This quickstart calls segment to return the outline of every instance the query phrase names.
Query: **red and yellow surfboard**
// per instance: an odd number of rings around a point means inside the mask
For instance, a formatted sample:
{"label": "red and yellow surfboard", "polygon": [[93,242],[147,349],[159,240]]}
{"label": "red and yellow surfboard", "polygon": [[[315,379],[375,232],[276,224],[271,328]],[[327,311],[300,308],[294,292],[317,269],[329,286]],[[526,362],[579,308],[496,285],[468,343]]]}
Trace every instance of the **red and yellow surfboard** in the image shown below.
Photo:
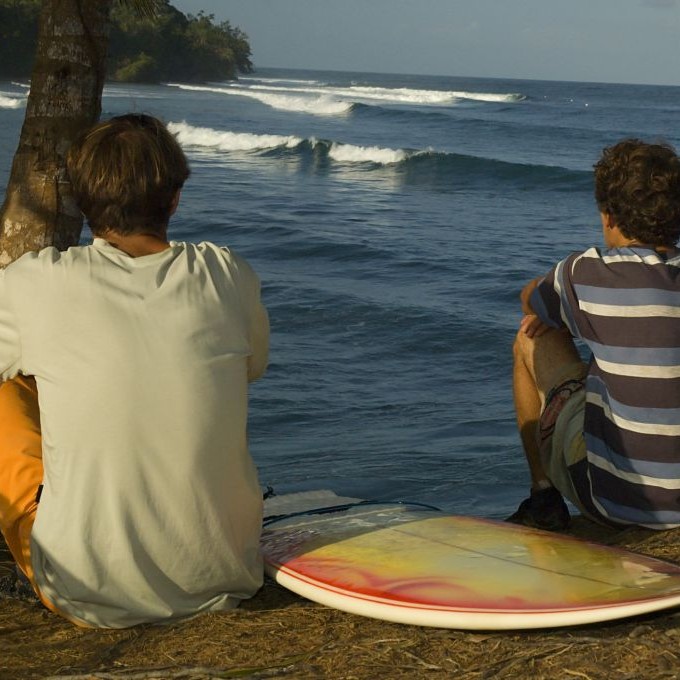
{"label": "red and yellow surfboard", "polygon": [[[680,605],[680,567],[670,563],[552,533],[466,516],[454,516],[414,505],[348,503],[335,510],[295,514],[296,498],[299,507],[310,506],[307,493],[288,497],[286,516],[266,522],[262,543],[267,573],[283,586],[311,600],[352,613],[401,623],[463,629],[518,629],[576,625],[621,618]],[[321,496],[314,502],[333,506],[333,496]],[[265,514],[277,514],[275,505],[268,504]]]}

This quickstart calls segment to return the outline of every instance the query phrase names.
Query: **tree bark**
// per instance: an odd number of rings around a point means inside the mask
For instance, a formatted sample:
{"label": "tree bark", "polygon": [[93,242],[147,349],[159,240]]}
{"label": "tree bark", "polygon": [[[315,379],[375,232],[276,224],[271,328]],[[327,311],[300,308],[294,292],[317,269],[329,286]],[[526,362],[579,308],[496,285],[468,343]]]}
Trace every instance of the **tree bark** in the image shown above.
{"label": "tree bark", "polygon": [[73,200],[65,171],[65,156],[69,146],[78,133],[98,120],[101,110],[101,99],[105,76],[110,12],[114,0],[44,0],[39,24],[36,54],[26,112],[19,143],[13,162],[5,200],[0,213],[0,267],[4,267],[27,251],[35,251],[52,244],[61,250],[78,243],[82,227],[82,217]]}

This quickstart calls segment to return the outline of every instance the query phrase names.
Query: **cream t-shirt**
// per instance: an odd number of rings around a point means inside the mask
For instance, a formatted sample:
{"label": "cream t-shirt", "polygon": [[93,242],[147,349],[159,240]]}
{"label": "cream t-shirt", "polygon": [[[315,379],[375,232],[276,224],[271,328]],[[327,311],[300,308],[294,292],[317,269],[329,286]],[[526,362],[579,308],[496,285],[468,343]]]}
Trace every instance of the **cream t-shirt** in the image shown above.
{"label": "cream t-shirt", "polygon": [[4,380],[20,373],[36,376],[43,438],[44,486],[32,534],[32,560],[37,584],[47,599],[72,619],[91,625],[117,628],[231,608],[257,591],[263,579],[259,550],[262,504],[256,470],[247,448],[247,383],[263,374],[267,362],[269,327],[257,277],[243,258],[209,243],[174,243],[161,253],[133,258],[98,238],[91,245],[60,252],[51,247],[22,257],[0,274],[0,372]]}

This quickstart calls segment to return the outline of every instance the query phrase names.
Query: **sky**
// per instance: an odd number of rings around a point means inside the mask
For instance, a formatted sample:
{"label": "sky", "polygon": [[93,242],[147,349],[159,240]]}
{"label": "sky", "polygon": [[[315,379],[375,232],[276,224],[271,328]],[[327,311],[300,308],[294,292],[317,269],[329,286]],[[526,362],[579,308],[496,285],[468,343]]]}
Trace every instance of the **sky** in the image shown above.
{"label": "sky", "polygon": [[202,10],[243,29],[249,37],[255,66],[416,74],[680,85],[680,0],[171,0],[172,4],[187,14]]}

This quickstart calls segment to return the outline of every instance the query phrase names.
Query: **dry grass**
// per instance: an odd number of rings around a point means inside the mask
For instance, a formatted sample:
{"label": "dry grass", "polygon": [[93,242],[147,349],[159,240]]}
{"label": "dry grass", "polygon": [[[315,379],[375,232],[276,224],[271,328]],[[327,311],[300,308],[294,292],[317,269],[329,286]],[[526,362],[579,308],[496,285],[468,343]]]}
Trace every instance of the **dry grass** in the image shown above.
{"label": "dry grass", "polygon": [[[0,602],[0,678],[173,678],[196,680],[206,678],[331,678],[339,680],[389,678],[453,678],[457,680],[514,679],[606,680],[680,678],[680,612],[672,611],[621,622],[543,631],[521,632],[464,632],[394,624],[348,614],[310,603],[269,582],[256,597],[233,612],[206,615],[167,627],[142,627],[121,631],[80,630],[34,603],[10,598]],[[680,531],[657,533],[638,530],[607,532],[579,518],[574,524],[573,534],[680,563]]]}

